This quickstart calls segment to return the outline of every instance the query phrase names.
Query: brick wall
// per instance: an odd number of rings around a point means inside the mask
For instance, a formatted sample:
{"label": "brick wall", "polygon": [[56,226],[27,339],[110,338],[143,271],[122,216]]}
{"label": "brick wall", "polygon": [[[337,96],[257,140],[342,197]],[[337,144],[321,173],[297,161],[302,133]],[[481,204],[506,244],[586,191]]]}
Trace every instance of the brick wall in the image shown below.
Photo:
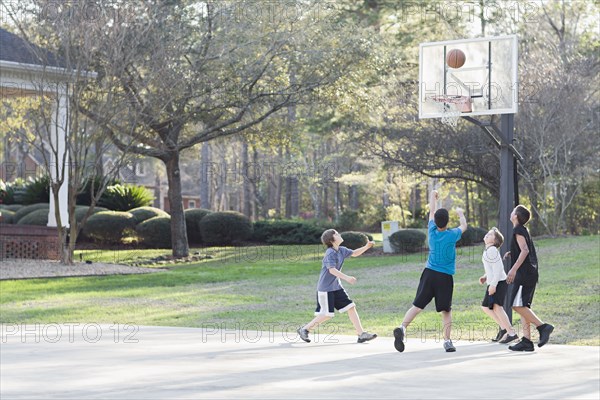
{"label": "brick wall", "polygon": [[9,259],[41,259],[60,260],[60,248],[57,228],[53,227],[48,227],[28,225],[16,225],[0,224],[0,260]]}

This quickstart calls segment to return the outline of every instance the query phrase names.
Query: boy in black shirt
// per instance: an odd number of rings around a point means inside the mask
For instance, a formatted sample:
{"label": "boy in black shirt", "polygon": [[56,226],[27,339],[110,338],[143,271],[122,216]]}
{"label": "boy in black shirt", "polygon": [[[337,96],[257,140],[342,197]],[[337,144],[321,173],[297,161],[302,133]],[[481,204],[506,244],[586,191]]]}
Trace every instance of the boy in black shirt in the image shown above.
{"label": "boy in black shirt", "polygon": [[541,347],[547,343],[554,328],[552,325],[542,322],[531,309],[532,302],[538,277],[538,262],[535,248],[530,235],[525,225],[529,220],[531,215],[529,209],[519,204],[513,211],[510,218],[513,225],[513,234],[510,246],[510,251],[505,254],[504,259],[510,255],[514,263],[507,276],[507,283],[514,283],[511,295],[512,301],[512,307],[521,317],[523,325],[523,337],[519,343],[508,347],[514,351],[534,351],[534,346],[531,340],[531,332],[530,325],[534,324],[539,332],[539,338],[538,347]]}

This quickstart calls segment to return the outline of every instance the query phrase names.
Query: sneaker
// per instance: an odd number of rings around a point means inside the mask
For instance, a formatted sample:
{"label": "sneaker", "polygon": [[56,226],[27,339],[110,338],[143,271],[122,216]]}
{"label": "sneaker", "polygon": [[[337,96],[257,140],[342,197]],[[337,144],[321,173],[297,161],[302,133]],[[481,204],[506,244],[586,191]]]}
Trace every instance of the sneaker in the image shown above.
{"label": "sneaker", "polygon": [[394,328],[393,334],[395,339],[394,341],[394,345],[395,349],[399,352],[403,352],[405,348],[404,341],[405,334],[405,330],[404,326],[402,326],[395,329]]}
{"label": "sneaker", "polygon": [[451,340],[445,340],[444,343],[444,348],[446,352],[455,352],[456,350],[456,349],[453,344]]}
{"label": "sneaker", "polygon": [[507,335],[505,339],[499,341],[498,343],[502,344],[506,344],[511,342],[517,339],[518,339],[518,335],[516,333],[513,335]]}
{"label": "sneaker", "polygon": [[514,345],[509,346],[508,349],[514,351],[527,351],[529,352],[534,351],[534,346],[532,341],[524,337],[522,337],[520,342]]}
{"label": "sneaker", "polygon": [[538,347],[542,347],[543,346],[549,341],[550,335],[554,329],[554,326],[553,326],[549,324],[545,323],[537,327],[537,329],[539,333],[539,338]]}
{"label": "sneaker", "polygon": [[302,327],[298,329],[297,332],[300,338],[304,341],[308,343],[311,342],[311,341],[308,336],[309,332],[308,330],[304,329]]}
{"label": "sneaker", "polygon": [[359,334],[357,342],[362,343],[375,339],[377,336],[377,334],[373,334],[366,332],[362,332],[360,336]]}
{"label": "sneaker", "polygon": [[503,329],[500,329],[497,334],[495,338],[492,339],[493,342],[497,342],[501,340],[503,336],[507,333],[507,331]]}

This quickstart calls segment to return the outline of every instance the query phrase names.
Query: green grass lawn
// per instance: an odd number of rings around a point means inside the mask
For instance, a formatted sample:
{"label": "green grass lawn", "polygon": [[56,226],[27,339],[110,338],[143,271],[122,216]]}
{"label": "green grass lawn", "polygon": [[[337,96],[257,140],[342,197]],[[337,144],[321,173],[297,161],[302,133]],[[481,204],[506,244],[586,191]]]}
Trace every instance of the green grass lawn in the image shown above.
{"label": "green grass lawn", "polygon": [[[319,245],[301,246],[229,247],[200,249],[204,253],[214,256],[211,260],[173,267],[170,271],[139,275],[0,281],[0,323],[126,323],[143,325],[238,328],[291,331],[312,318],[315,305],[315,292],[323,250]],[[538,240],[536,244],[540,261],[540,280],[535,296],[534,309],[542,319],[555,325],[552,343],[600,345],[600,237],[594,236]],[[364,256],[347,260],[343,271],[358,278],[357,285],[344,285],[355,302],[365,329],[387,337],[398,324],[413,300],[420,275],[425,263],[426,254],[387,256]],[[482,247],[459,248],[453,305],[454,337],[463,340],[483,340],[495,335],[495,326],[479,308],[485,289],[476,281],[483,272],[481,261]],[[409,328],[409,337],[438,338],[441,330],[439,317],[431,303]],[[83,252],[82,258],[100,261],[125,263],[166,253],[160,250]],[[346,315],[338,315],[323,327],[323,332],[353,334],[353,328]]]}

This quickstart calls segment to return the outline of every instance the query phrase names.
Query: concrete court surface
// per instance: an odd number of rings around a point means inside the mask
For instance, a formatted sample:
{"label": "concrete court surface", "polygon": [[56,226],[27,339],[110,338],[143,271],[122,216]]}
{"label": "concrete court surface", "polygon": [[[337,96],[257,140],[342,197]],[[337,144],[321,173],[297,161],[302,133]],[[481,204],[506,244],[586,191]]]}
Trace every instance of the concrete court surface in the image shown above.
{"label": "concrete court surface", "polygon": [[291,327],[287,333],[268,328],[262,331],[241,330],[220,330],[216,328],[132,327],[111,325],[2,325],[2,342],[0,348],[0,396],[3,400],[44,398],[75,399],[129,399],[274,398],[319,398],[334,399],[345,398],[504,399],[600,399],[600,347],[555,345],[551,343],[532,353],[515,353],[496,343],[456,341],[457,353],[445,353],[440,342],[408,338],[404,354],[394,350],[392,337],[380,337],[369,343],[357,344],[355,336],[318,334],[312,343],[301,342]]}

